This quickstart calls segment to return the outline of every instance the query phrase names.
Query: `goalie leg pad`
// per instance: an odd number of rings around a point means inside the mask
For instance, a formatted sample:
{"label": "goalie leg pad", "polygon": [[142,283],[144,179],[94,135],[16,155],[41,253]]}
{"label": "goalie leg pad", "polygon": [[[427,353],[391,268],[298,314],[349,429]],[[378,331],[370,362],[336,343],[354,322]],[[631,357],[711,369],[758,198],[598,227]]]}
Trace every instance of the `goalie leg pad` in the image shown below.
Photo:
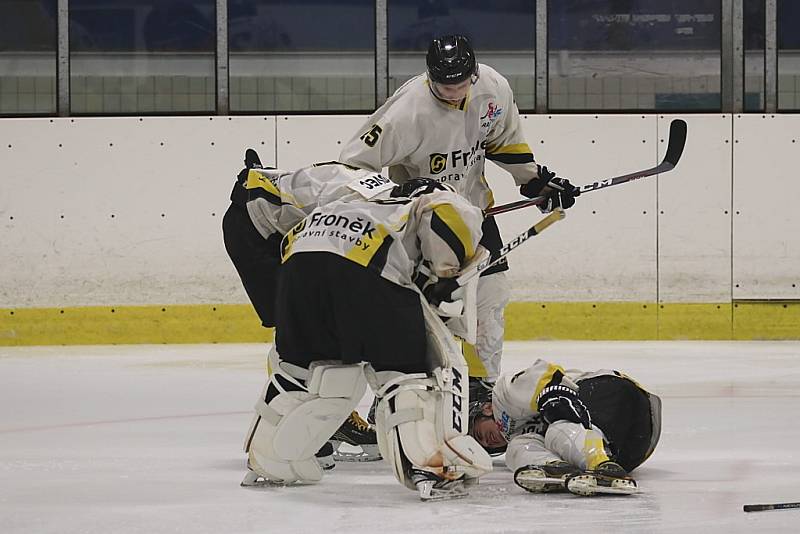
{"label": "goalie leg pad", "polygon": [[248,459],[251,469],[266,479],[283,483],[298,482],[315,482],[321,479],[322,471],[314,455],[343,422],[364,394],[366,383],[361,365],[337,365],[330,362],[314,362],[308,370],[280,360],[276,352],[270,355],[271,376],[264,397],[259,398],[255,408],[258,416],[249,446]]}
{"label": "goalie leg pad", "polygon": [[443,370],[437,369],[432,376],[425,374],[406,374],[389,371],[376,373],[379,382],[384,383],[377,393],[380,398],[376,411],[376,422],[379,447],[382,455],[391,463],[397,479],[411,489],[417,490],[415,482],[410,475],[412,468],[421,468],[446,479],[476,478],[491,471],[493,462],[487,452],[471,437],[466,434],[466,401],[461,385],[466,378],[451,369]]}

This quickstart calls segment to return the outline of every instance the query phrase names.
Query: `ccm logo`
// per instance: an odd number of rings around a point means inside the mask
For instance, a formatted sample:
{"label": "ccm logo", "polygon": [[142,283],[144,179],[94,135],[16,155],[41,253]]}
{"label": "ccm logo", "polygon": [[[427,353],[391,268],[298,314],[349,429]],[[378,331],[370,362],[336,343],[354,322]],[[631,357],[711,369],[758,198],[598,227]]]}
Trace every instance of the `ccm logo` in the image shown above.
{"label": "ccm logo", "polygon": [[453,409],[453,428],[458,432],[462,432],[462,422],[461,418],[462,406],[462,394],[463,390],[461,385],[462,377],[456,368],[452,368],[453,374],[453,399],[452,403]]}

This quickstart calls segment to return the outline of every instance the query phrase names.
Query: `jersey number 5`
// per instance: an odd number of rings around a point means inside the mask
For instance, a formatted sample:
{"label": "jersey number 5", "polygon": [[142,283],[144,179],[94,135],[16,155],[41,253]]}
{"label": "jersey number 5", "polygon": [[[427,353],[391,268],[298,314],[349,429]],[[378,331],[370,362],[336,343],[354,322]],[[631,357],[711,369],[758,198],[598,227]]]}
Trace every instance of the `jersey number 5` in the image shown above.
{"label": "jersey number 5", "polygon": [[382,128],[375,123],[369,131],[363,134],[360,138],[362,140],[370,147],[374,147],[378,140],[380,135],[382,132]]}

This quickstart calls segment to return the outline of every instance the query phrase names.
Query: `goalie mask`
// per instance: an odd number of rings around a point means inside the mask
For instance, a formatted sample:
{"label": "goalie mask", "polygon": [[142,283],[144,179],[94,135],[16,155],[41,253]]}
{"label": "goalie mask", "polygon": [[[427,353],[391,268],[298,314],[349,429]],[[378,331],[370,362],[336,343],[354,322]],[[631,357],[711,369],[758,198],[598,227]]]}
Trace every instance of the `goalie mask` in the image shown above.
{"label": "goalie mask", "polygon": [[429,178],[413,178],[404,183],[393,188],[391,193],[391,197],[403,197],[414,198],[425,194],[429,194],[438,191],[446,191],[456,193],[455,189],[451,186]]}

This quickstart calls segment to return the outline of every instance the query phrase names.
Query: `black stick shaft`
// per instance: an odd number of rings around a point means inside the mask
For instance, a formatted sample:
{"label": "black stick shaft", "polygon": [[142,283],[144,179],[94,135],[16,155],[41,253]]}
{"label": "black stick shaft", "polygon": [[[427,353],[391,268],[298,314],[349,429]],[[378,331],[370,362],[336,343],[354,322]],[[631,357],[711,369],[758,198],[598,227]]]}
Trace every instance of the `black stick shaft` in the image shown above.
{"label": "black stick shaft", "polygon": [[751,512],[786,509],[800,508],[800,502],[792,502],[788,503],[760,504],[751,504],[743,506],[743,512]]}
{"label": "black stick shaft", "polygon": [[[675,168],[681,156],[685,146],[687,131],[686,122],[680,119],[676,119],[671,122],[668,143],[667,152],[662,162],[655,167],[587,184],[579,188],[581,194],[628,182],[634,180],[667,172]],[[546,199],[545,195],[529,199],[525,199],[493,207],[486,210],[486,216],[498,214],[543,203]]]}

